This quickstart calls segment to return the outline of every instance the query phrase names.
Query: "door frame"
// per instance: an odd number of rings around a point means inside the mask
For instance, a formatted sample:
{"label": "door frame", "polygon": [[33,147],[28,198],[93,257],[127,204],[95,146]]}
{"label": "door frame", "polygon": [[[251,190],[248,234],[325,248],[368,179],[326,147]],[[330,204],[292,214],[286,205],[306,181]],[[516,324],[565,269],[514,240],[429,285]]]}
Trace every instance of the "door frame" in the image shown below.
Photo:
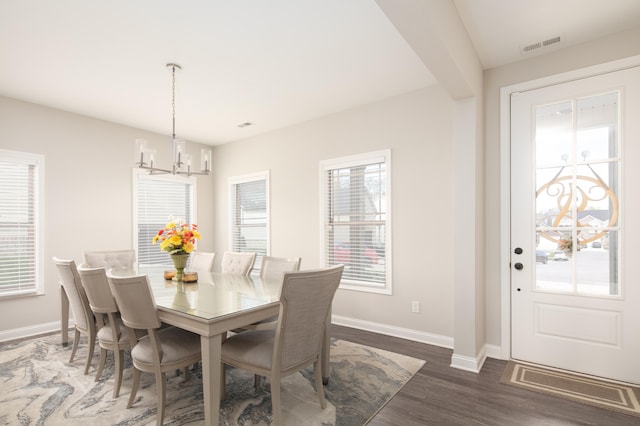
{"label": "door frame", "polygon": [[640,55],[639,55],[545,77],[500,88],[500,214],[501,218],[499,247],[500,253],[501,309],[501,332],[500,357],[505,360],[511,358],[511,282],[510,259],[511,234],[510,189],[511,175],[510,170],[511,162],[510,137],[511,95],[515,93],[537,89],[634,67],[640,66]]}

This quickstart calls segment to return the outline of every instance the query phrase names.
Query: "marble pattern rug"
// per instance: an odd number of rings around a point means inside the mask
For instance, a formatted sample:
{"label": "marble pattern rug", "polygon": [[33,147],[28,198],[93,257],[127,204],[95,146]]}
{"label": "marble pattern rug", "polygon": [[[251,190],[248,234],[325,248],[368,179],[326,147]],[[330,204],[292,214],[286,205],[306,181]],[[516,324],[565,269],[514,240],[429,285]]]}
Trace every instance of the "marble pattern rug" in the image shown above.
{"label": "marble pattern rug", "polygon": [[[143,373],[140,388],[132,408],[126,409],[132,379],[130,358],[125,354],[125,370],[120,396],[112,399],[114,379],[113,353],[109,353],[105,370],[100,380],[95,382],[95,374],[98,361],[98,347],[88,375],[83,374],[87,350],[87,339],[82,339],[74,363],[68,363],[71,346],[65,348],[60,345],[60,335],[56,334],[32,339],[0,344],[0,425],[119,425],[126,426],[155,424],[156,405],[155,380],[153,375]],[[356,426],[364,424],[424,365],[425,361],[345,341],[331,339],[330,382],[325,388],[327,408],[322,411],[315,392],[312,367],[283,379],[282,388],[283,419],[286,425],[335,425]],[[225,399],[221,401],[220,425],[271,425],[271,402],[268,382],[254,389],[253,375],[245,371],[226,367],[227,382]],[[200,368],[192,369],[188,382],[183,380],[185,376],[167,373],[167,400],[164,423],[170,425],[203,425],[204,413]]]}

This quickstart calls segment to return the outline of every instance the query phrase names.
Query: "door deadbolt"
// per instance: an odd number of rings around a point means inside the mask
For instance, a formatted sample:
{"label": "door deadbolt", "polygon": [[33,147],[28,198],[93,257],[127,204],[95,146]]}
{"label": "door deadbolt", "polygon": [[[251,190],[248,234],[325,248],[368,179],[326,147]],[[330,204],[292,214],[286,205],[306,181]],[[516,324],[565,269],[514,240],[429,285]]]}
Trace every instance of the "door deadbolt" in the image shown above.
{"label": "door deadbolt", "polygon": [[523,249],[519,247],[518,247],[516,248],[515,248],[514,252],[519,255],[523,253]]}

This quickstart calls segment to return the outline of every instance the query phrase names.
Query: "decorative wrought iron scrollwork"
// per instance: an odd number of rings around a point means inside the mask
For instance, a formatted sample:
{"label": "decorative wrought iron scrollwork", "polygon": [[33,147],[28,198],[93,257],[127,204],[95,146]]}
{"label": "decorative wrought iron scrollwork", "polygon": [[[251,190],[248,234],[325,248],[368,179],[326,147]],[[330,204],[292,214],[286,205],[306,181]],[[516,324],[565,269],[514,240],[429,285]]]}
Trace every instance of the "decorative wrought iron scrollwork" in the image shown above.
{"label": "decorative wrought iron scrollwork", "polygon": [[609,228],[616,225],[618,218],[619,203],[615,193],[600,177],[588,163],[587,165],[595,176],[576,175],[575,177],[571,175],[560,176],[564,168],[559,171],[555,176],[536,191],[536,197],[544,194],[556,200],[557,210],[554,214],[539,218],[538,225],[544,224],[546,226],[556,228],[554,231],[544,230],[539,231],[542,237],[557,244],[559,249],[571,255],[573,251],[574,240],[572,231],[562,231],[557,229],[565,226],[571,229],[576,228],[576,240],[577,248],[595,240],[602,238],[608,233],[607,229],[600,230],[585,236],[579,228],[588,226],[577,219],[578,214],[586,209],[590,203],[604,200],[608,198],[610,203],[610,216],[608,222],[604,227]]}

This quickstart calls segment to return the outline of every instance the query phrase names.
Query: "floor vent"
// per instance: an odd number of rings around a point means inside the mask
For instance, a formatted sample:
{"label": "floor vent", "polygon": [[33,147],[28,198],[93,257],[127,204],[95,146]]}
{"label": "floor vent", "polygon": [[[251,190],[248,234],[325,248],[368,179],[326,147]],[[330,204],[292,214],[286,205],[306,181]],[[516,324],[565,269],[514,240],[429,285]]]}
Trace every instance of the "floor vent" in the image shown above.
{"label": "floor vent", "polygon": [[561,42],[561,36],[557,36],[543,41],[541,41],[521,47],[521,54],[527,54],[541,48],[545,48],[559,43]]}

